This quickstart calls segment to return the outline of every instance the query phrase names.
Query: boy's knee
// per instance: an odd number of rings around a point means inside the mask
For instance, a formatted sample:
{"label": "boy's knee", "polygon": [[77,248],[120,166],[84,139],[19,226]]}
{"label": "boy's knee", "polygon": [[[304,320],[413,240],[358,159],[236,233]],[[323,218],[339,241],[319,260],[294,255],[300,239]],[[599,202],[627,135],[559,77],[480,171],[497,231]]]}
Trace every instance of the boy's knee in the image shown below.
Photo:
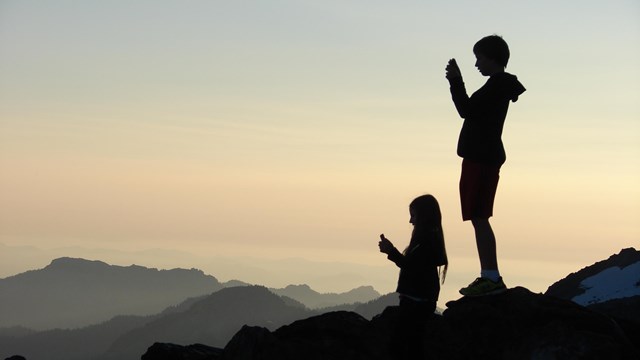
{"label": "boy's knee", "polygon": [[474,227],[484,227],[489,225],[489,218],[472,218],[471,221]]}

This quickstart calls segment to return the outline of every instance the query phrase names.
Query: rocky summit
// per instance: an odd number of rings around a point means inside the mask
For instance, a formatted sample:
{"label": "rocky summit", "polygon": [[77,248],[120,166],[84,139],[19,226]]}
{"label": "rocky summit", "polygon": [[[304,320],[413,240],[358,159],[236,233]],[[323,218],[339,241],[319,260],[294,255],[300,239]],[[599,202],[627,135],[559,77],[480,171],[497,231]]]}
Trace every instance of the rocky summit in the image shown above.
{"label": "rocky summit", "polygon": [[[447,308],[441,316],[435,316],[429,325],[423,340],[427,359],[567,359],[640,359],[638,350],[622,328],[609,316],[566,300],[547,295],[533,293],[522,287],[516,287],[498,295],[471,298],[467,297],[447,303]],[[211,348],[206,352],[202,345],[192,346],[171,346],[167,344],[155,344],[143,356],[143,360],[174,359],[207,360],[245,360],[354,359],[382,360],[390,358],[388,350],[390,337],[397,315],[397,307],[391,306],[370,321],[355,313],[344,311],[327,313],[297,321],[273,331],[260,327],[244,326],[229,342],[224,349]]]}

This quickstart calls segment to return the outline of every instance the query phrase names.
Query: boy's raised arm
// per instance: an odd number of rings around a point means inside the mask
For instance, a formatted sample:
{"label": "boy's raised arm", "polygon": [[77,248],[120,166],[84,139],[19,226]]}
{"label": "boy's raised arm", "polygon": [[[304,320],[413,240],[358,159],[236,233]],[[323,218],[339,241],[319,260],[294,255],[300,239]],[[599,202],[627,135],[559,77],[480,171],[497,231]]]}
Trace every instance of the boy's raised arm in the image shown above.
{"label": "boy's raised arm", "polygon": [[450,88],[452,99],[459,114],[462,118],[466,118],[467,111],[469,104],[469,100],[460,70],[455,60],[456,59],[450,59],[447,65],[446,70],[446,77],[450,84]]}

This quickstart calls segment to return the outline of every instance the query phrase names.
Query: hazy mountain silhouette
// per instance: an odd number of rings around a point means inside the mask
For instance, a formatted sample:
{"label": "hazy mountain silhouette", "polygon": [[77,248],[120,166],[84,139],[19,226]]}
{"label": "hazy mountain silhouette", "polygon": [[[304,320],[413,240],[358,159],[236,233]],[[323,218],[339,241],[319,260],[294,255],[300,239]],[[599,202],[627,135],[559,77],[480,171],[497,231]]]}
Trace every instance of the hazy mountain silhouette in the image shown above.
{"label": "hazy mountain silhouette", "polygon": [[[34,333],[30,330],[21,328],[9,329],[0,332],[0,358],[18,353],[30,358],[45,358],[51,360],[95,359],[99,360],[136,359],[153,343],[160,340],[176,343],[190,344],[196,342],[216,345],[222,347],[243,325],[248,324],[273,329],[296,320],[319,314],[327,310],[309,310],[302,304],[290,298],[274,294],[266,288],[258,286],[238,287],[224,289],[212,294],[188,299],[179,304],[169,307],[157,315],[147,316],[120,316],[100,324],[72,330],[51,330]],[[380,313],[390,303],[397,302],[397,294],[391,294],[364,304],[358,303],[344,306],[352,306],[357,312],[361,306],[370,318],[372,313]]]}
{"label": "hazy mountain silhouette", "polygon": [[386,288],[396,280],[397,274],[388,271],[386,264],[370,265],[349,262],[321,261],[311,259],[293,258],[264,259],[247,256],[227,256],[221,253],[192,253],[178,250],[156,249],[148,249],[137,251],[127,251],[104,248],[80,247],[39,248],[33,247],[4,245],[0,239],[0,278],[5,278],[31,270],[44,268],[53,259],[66,257],[101,260],[111,264],[127,265],[136,264],[158,269],[193,268],[199,269],[220,279],[236,279],[252,284],[268,285],[275,282],[281,283],[282,279],[288,279],[282,287],[288,284],[309,284],[313,289],[326,288],[351,289],[363,285],[373,285],[375,289]]}
{"label": "hazy mountain silhouette", "polygon": [[124,334],[118,339],[101,359],[117,360],[138,358],[154,342],[170,342],[185,345],[195,343],[205,343],[212,346],[223,347],[240,328],[246,324],[274,329],[293,321],[307,317],[316,313],[307,309],[301,304],[294,306],[288,305],[292,300],[286,301],[281,297],[260,286],[248,286],[223,289],[194,303],[187,311],[162,317],[152,321],[141,327]]}
{"label": "hazy mountain silhouette", "polygon": [[221,284],[226,288],[233,287],[246,286],[250,286],[255,285],[238,280],[230,280]]}
{"label": "hazy mountain silhouette", "polygon": [[[269,288],[273,293],[293,299],[310,309],[321,309],[344,305],[348,307],[353,308],[359,304],[371,301],[380,297],[380,294],[371,286],[361,286],[345,292],[339,293],[321,293],[312,289],[308,284],[300,284],[298,285],[289,285],[284,288]],[[231,280],[221,284],[226,288],[231,287],[256,285],[237,280]]]}
{"label": "hazy mountain silhouette", "polygon": [[286,296],[298,301],[311,309],[325,308],[338,305],[346,304],[361,303],[370,301],[380,297],[380,295],[372,286],[362,286],[343,293],[320,293],[311,289],[307,284],[300,285],[290,285],[281,289],[270,288],[271,291],[278,295]]}
{"label": "hazy mountain silhouette", "polygon": [[[371,286],[361,286],[346,292],[338,293],[321,293],[314,290],[307,284],[300,284],[298,285],[289,285],[284,288],[269,288],[269,290],[276,294],[293,299],[310,309],[321,309],[344,306],[348,308],[355,308],[358,304],[363,303],[379,298],[380,294]],[[251,284],[237,280],[231,280],[222,284],[225,288],[232,287],[256,285],[258,284]]]}
{"label": "hazy mountain silhouette", "polygon": [[381,314],[384,310],[386,308],[390,306],[397,306],[399,303],[399,298],[397,293],[390,293],[368,302],[360,304],[352,311],[368,319],[371,319],[377,315]]}
{"label": "hazy mountain silhouette", "polygon": [[307,309],[301,304],[274,294],[264,287],[250,286],[224,289],[210,295],[186,300],[181,304],[169,308],[159,314],[151,316],[120,316],[101,324],[73,330],[51,330],[34,333],[10,336],[0,336],[0,359],[15,354],[20,354],[29,359],[70,360],[109,360],[138,359],[150,345],[159,340],[189,344],[197,341],[222,347],[245,323],[274,329],[289,322],[307,317],[317,313]]}
{"label": "hazy mountain silhouette", "polygon": [[321,313],[344,311],[348,311],[356,313],[370,321],[373,317],[382,313],[385,308],[391,306],[397,306],[399,303],[399,298],[397,293],[388,293],[390,294],[383,295],[373,300],[363,303],[343,304],[317,309]]}
{"label": "hazy mountain silhouette", "polygon": [[0,327],[21,326],[38,330],[58,328],[75,328],[100,323],[118,315],[146,315],[155,314],[190,297],[208,294],[223,288],[215,277],[206,275],[201,271],[192,269],[157,270],[134,265],[126,267],[110,265],[100,261],[91,261],[82,259],[58,258],[42,269],[30,271],[0,280]]}
{"label": "hazy mountain silhouette", "polygon": [[19,353],[29,359],[70,360],[84,360],[93,359],[107,351],[118,338],[132,330],[141,327],[159,316],[119,316],[103,323],[82,328],[67,330],[57,329],[19,335],[15,334],[0,335],[0,359]]}

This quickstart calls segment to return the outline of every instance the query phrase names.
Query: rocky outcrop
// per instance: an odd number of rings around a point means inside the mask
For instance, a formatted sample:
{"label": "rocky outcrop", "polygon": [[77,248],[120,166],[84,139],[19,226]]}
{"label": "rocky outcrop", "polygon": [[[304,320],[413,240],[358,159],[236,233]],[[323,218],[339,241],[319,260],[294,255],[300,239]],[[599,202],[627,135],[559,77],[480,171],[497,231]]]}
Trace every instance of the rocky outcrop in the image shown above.
{"label": "rocky outcrop", "polygon": [[640,274],[638,270],[640,262],[640,251],[633,248],[626,248],[604,260],[573,273],[555,283],[549,287],[545,294],[576,302],[584,305],[591,309],[611,317],[622,327],[632,342],[640,345]]}
{"label": "rocky outcrop", "polygon": [[[571,274],[551,285],[544,294],[570,300],[584,293],[587,289],[581,284],[587,279],[597,275],[608,269],[616,267],[622,269],[640,262],[640,252],[634,248],[621,249],[620,253],[612,255],[608,259],[597,262],[576,272]],[[640,273],[636,278],[640,283]]]}
{"label": "rocky outcrop", "polygon": [[272,333],[263,328],[249,327],[243,327],[225,347],[222,359],[227,360],[254,359],[302,359],[309,360],[340,359],[367,360],[384,359],[381,355],[381,339],[368,320],[355,313],[342,311],[328,313],[295,322],[289,325],[281,327]]}
{"label": "rocky outcrop", "polygon": [[[609,317],[569,301],[540,294],[535,294],[522,287],[517,287],[499,295],[463,299],[449,302],[442,316],[436,316],[430,323],[424,337],[424,344],[429,359],[436,359],[624,359],[638,359],[639,353],[621,327]],[[370,321],[352,312],[332,312],[297,321],[272,331],[262,327],[243,327],[229,342],[220,356],[206,359],[241,360],[355,359],[380,360],[389,358],[388,345],[397,314],[397,307],[388,307],[383,313]],[[168,357],[151,357],[145,353],[145,360],[165,359]]]}
{"label": "rocky outcrop", "polygon": [[470,358],[491,359],[636,359],[638,353],[622,330],[611,318],[569,301],[540,294],[535,294],[522,287],[516,287],[503,294],[474,298],[464,298],[448,304],[448,308],[443,315],[442,330],[436,339],[447,343],[446,348],[440,350],[439,355],[449,359],[466,359]]}

